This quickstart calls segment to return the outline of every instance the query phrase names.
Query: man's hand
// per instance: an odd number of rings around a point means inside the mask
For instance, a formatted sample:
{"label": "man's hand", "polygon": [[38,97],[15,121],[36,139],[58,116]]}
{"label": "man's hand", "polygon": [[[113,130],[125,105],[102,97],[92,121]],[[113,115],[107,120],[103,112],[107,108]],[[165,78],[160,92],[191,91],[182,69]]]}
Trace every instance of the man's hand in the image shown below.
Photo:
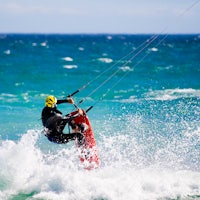
{"label": "man's hand", "polygon": [[70,97],[67,98],[68,103],[73,104],[74,104],[74,100]]}
{"label": "man's hand", "polygon": [[78,113],[81,115],[83,115],[83,110],[79,108],[78,109]]}

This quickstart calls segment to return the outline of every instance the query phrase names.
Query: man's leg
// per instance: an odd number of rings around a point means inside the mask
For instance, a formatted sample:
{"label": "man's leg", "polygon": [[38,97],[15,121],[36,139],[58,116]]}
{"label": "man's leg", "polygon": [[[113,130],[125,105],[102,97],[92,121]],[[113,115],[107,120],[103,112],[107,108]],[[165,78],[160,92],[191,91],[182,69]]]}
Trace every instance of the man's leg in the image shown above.
{"label": "man's leg", "polygon": [[78,139],[78,143],[81,145],[82,145],[84,140],[84,136],[80,133],[74,133],[66,134],[60,133],[62,134],[56,134],[56,135],[52,137],[48,137],[48,139],[52,142],[60,144],[68,143],[69,142],[76,139],[76,138]]}

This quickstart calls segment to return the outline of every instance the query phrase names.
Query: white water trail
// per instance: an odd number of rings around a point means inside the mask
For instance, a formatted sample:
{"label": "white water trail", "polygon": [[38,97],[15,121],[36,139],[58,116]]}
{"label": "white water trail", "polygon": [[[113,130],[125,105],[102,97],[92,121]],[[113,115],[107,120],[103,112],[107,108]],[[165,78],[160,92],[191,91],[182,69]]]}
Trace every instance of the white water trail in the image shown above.
{"label": "white water trail", "polygon": [[[140,146],[133,137],[131,141],[127,136],[116,136],[104,137],[103,141],[98,143],[99,154],[101,161],[101,168],[89,171],[82,168],[79,162],[78,155],[74,145],[61,145],[49,144],[43,141],[43,136],[37,131],[31,130],[22,136],[20,140],[16,142],[9,140],[0,142],[0,169],[0,199],[10,199],[14,196],[20,194],[29,194],[33,193],[29,199],[73,200],[94,199],[121,200],[133,199],[137,200],[185,197],[189,195],[200,195],[200,172],[186,169],[164,167],[160,162],[147,163],[145,155],[141,153],[145,151],[145,147]],[[39,147],[41,142],[43,146],[47,144],[53,147],[48,151],[44,148]]]}

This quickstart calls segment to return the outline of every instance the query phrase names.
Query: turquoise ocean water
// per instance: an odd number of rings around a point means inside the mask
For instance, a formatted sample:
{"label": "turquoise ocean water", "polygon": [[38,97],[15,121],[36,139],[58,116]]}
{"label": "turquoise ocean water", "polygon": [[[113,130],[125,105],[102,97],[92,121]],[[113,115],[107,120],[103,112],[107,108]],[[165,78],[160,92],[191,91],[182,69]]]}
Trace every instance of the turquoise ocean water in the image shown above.
{"label": "turquoise ocean water", "polygon": [[[74,35],[0,34],[0,112],[0,199],[5,200],[36,200],[124,200],[131,199],[135,200],[188,199],[200,199],[200,35],[160,35],[152,40],[152,35]],[[79,106],[86,109],[90,106],[95,106],[88,113],[96,138],[101,165],[98,169],[91,171],[84,170],[80,164],[77,152],[73,142],[63,145],[58,145],[51,143],[41,133],[42,127],[40,116],[47,95],[54,95],[61,100],[78,89],[81,91],[72,97],[77,102],[84,100]],[[73,105],[65,104],[58,107],[64,114],[74,110]]]}

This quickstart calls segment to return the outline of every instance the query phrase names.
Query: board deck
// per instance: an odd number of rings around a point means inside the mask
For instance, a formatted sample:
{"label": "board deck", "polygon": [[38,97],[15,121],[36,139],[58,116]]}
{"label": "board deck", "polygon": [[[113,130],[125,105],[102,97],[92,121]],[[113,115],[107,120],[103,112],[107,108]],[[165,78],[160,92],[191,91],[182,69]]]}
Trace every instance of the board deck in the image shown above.
{"label": "board deck", "polygon": [[77,126],[79,125],[77,124],[83,124],[86,128],[83,132],[84,137],[84,141],[83,144],[79,145],[77,141],[75,142],[79,152],[79,156],[80,160],[84,166],[84,168],[89,170],[92,169],[97,168],[99,165],[99,157],[98,155],[96,142],[91,124],[87,115],[85,111],[83,109],[83,115],[78,115],[78,111],[75,111],[71,113],[71,116],[77,115],[72,121],[73,124]]}

